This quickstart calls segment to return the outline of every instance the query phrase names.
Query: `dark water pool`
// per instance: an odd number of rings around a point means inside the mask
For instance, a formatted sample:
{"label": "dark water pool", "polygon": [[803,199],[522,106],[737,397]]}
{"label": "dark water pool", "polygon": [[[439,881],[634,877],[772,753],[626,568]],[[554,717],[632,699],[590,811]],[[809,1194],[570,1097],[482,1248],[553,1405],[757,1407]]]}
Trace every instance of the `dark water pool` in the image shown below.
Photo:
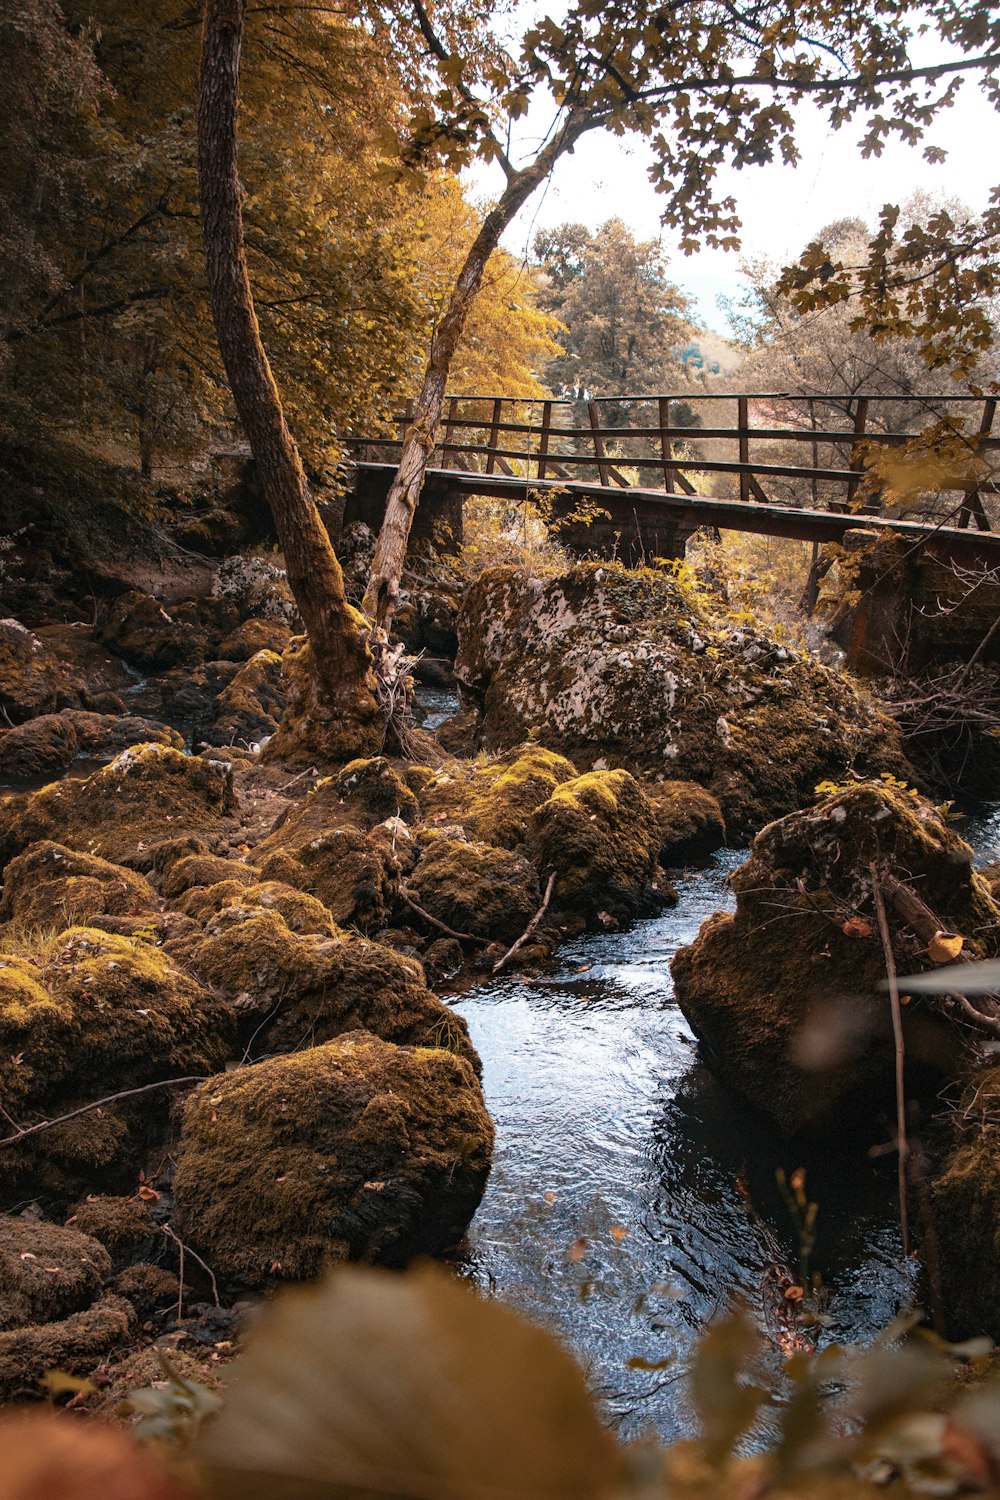
{"label": "dark water pool", "polygon": [[[626,1437],[653,1430],[668,1439],[690,1429],[682,1376],[693,1341],[707,1320],[739,1295],[763,1318],[762,1275],[778,1252],[794,1264],[798,1241],[775,1184],[775,1170],[806,1167],[809,1192],[820,1204],[820,1236],[813,1262],[830,1289],[828,1338],[865,1341],[912,1295],[913,1269],[901,1261],[892,1160],[872,1163],[863,1152],[835,1163],[796,1152],[717,1085],[699,1061],[692,1035],[673,999],[668,960],[714,910],[732,906],[725,876],[745,855],[726,851],[707,870],[680,881],[681,904],[625,933],[591,936],[561,951],[559,974],[532,983],[513,975],[457,1000],[484,1061],[486,1094],[497,1128],[496,1160],[486,1197],[472,1227],[467,1269],[478,1284],[563,1335],[583,1364],[611,1422]],[[663,1371],[628,1368],[633,1358],[671,1362]],[[753,1212],[737,1185],[744,1178]]]}

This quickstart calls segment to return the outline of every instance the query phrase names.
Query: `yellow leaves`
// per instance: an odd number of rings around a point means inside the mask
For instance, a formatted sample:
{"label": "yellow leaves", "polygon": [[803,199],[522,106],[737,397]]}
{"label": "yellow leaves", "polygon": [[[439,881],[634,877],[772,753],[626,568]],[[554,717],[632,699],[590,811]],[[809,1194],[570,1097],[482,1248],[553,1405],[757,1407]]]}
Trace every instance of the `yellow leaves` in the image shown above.
{"label": "yellow leaves", "polygon": [[961,954],[964,944],[963,936],[937,931],[931,939],[927,949],[928,955],[935,964],[943,964],[954,961]]}

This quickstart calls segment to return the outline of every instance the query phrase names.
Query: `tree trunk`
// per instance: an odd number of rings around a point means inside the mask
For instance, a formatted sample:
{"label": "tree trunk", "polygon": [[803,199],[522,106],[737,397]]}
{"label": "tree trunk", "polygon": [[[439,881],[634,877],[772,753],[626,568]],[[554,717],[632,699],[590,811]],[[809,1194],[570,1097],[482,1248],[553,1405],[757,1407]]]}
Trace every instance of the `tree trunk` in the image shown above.
{"label": "tree trunk", "polygon": [[[325,742],[334,757],[370,750],[378,712],[366,622],[347,602],[342,572],[312,497],[296,445],[284,418],[279,393],[260,337],[246,261],[237,155],[237,120],[240,56],[246,0],[208,0],[205,12],[198,115],[198,157],[202,227],[212,308],[219,346],[237,410],[256,461],[262,490],[273,515],[291,587],[308,637],[312,660],[301,665],[315,676],[312,703],[300,705],[325,720]],[[315,736],[310,749],[322,749]]]}
{"label": "tree trunk", "polygon": [[571,115],[554,138],[529,167],[511,176],[496,206],[489,212],[464,262],[446,310],[434,334],[429,359],[411,423],[404,435],[399,465],[391,485],[362,608],[368,617],[387,630],[398,602],[400,581],[410,532],[442,416],[446,387],[452,361],[470,312],[480,288],[485,267],[507,227],[559,158],[588,126],[587,118],[582,115]]}

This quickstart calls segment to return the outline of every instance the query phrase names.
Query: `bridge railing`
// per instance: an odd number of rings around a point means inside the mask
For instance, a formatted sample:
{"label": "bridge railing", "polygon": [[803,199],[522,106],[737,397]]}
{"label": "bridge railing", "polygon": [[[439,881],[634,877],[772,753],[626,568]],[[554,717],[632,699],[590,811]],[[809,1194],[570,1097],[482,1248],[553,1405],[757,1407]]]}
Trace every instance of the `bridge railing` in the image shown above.
{"label": "bridge railing", "polygon": [[[982,458],[1000,446],[1000,436],[992,433],[998,400],[958,395],[918,396],[871,393],[709,393],[689,390],[629,397],[511,397],[473,394],[449,396],[432,467],[478,474],[501,474],[544,483],[587,479],[608,488],[638,486],[670,493],[704,494],[690,476],[711,475],[712,495],[837,511],[879,509],[878,495],[860,491],[873,455],[881,449],[904,447],[931,422],[950,439],[957,458],[950,473],[938,468],[937,488],[959,495],[953,510],[958,526],[992,529],[983,496],[1000,493],[1000,487],[984,469]],[[412,401],[393,420],[398,436],[354,436],[347,440],[350,453],[359,462],[393,462],[413,414]]]}

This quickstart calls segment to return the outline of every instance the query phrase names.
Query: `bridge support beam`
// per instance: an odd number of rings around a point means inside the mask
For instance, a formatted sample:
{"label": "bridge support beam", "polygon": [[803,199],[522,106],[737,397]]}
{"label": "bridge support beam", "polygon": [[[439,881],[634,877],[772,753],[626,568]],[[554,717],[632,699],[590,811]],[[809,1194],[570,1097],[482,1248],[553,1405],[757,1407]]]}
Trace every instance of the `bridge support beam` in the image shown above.
{"label": "bridge support beam", "polygon": [[[463,538],[463,512],[465,495],[460,487],[448,481],[447,473],[435,473],[428,477],[421,500],[415,515],[411,535],[415,540],[430,540],[443,552],[453,552],[460,546]],[[342,525],[361,520],[377,535],[382,526],[391,474],[377,470],[360,468],[356,472],[355,485],[346,497]]]}
{"label": "bridge support beam", "polygon": [[593,519],[587,519],[587,509],[580,520],[572,519],[581,512],[581,502],[577,496],[562,497],[556,492],[550,496],[552,511],[558,526],[558,540],[571,555],[579,557],[593,556],[620,561],[630,568],[650,563],[657,557],[670,559],[684,556],[686,543],[695,528],[665,510],[663,506],[646,502],[637,496],[633,499],[626,492],[615,491],[617,519],[607,512],[601,513],[601,499],[595,497]]}

